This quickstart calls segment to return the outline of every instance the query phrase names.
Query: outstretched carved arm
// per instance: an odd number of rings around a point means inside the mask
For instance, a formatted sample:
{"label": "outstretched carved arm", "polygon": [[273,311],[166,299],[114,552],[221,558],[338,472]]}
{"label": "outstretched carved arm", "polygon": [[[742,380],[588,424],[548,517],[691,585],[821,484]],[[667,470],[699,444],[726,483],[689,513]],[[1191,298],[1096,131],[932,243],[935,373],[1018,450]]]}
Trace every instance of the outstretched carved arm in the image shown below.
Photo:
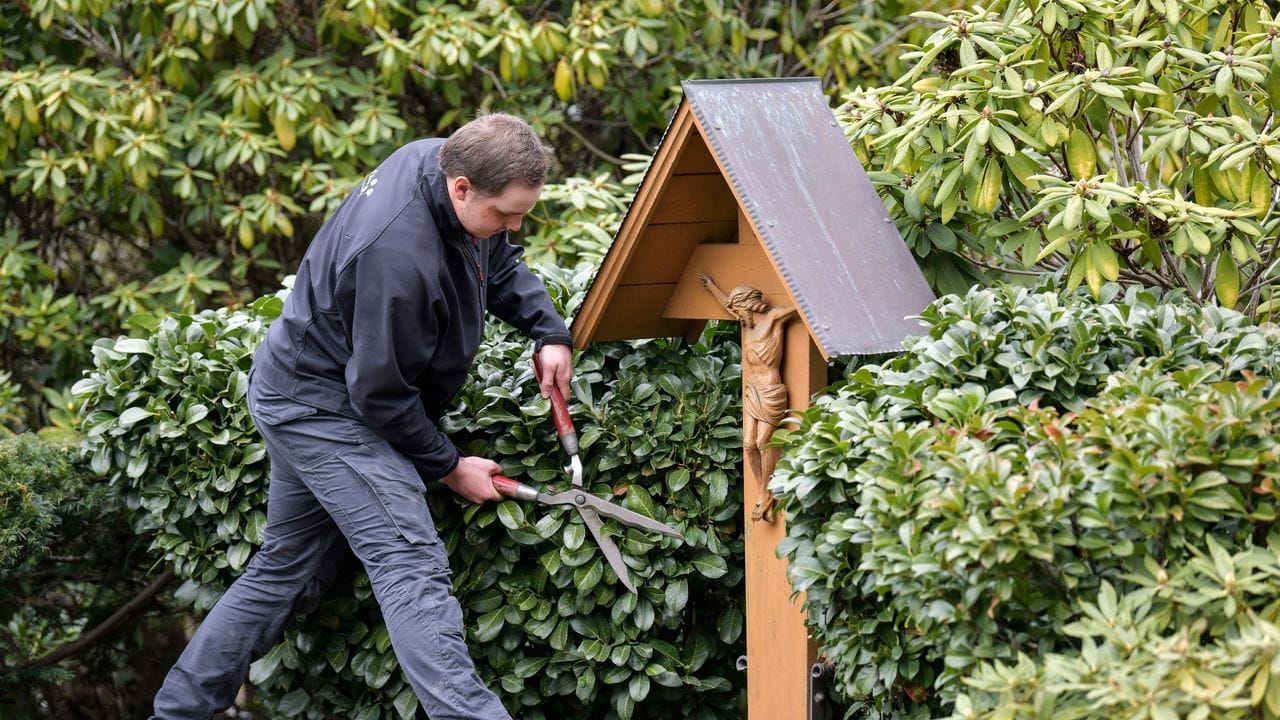
{"label": "outstretched carved arm", "polygon": [[785,322],[798,314],[797,307],[793,305],[785,308],[780,307],[776,307],[770,310],[769,314],[771,319],[780,322]]}
{"label": "outstretched carved arm", "polygon": [[725,305],[727,298],[723,291],[718,287],[710,276],[700,271],[698,275],[704,285],[714,296],[721,305]]}

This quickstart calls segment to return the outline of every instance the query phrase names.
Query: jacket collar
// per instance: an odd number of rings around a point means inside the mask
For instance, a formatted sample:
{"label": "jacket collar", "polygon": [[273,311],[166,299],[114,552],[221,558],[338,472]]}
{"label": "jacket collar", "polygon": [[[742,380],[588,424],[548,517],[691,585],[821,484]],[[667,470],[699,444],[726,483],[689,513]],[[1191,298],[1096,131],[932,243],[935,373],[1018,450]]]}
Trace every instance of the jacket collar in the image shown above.
{"label": "jacket collar", "polygon": [[431,212],[439,227],[443,231],[451,231],[458,234],[464,234],[464,230],[460,223],[448,194],[448,190],[445,175],[439,166],[439,149],[437,146],[430,154],[426,163],[427,167],[425,187],[425,195]]}
{"label": "jacket collar", "polygon": [[[456,237],[465,239],[470,237],[459,221],[449,196],[445,174],[439,165],[439,146],[430,150],[426,162],[425,188],[424,193],[430,209],[441,231],[454,233]],[[507,237],[506,230],[489,237]]]}

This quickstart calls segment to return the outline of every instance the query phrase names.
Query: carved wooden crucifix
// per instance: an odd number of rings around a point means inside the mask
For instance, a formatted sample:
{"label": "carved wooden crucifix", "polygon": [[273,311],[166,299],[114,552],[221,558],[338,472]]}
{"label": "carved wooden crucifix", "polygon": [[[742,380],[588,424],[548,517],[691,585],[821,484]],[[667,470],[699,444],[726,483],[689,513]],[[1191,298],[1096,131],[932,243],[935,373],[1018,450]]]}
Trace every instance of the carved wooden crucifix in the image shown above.
{"label": "carved wooden crucifix", "polygon": [[[749,720],[806,717],[809,670],[818,653],[805,626],[802,597],[795,598],[786,574],[786,562],[775,554],[779,542],[786,536],[785,517],[776,512],[767,486],[781,449],[766,446],[788,410],[807,409],[813,393],[827,385],[827,364],[805,324],[795,320],[799,314],[745,214],[738,213],[736,242],[699,244],[693,250],[664,310],[664,318],[689,320],[698,330],[708,319],[733,319],[739,321],[742,353],[744,542],[745,546],[747,664]],[[717,281],[733,288],[726,292]]]}
{"label": "carved wooden crucifix", "polygon": [[744,412],[743,439],[745,473],[758,482],[751,517],[753,521],[773,521],[775,500],[768,488],[768,481],[776,464],[776,452],[766,452],[768,442],[780,424],[788,408],[787,386],[782,382],[783,332],[785,325],[797,312],[794,306],[772,307],[765,302],[761,291],[749,285],[739,285],[726,295],[708,274],[699,272],[699,277],[704,285],[727,311],[738,319],[742,326],[742,376]]}

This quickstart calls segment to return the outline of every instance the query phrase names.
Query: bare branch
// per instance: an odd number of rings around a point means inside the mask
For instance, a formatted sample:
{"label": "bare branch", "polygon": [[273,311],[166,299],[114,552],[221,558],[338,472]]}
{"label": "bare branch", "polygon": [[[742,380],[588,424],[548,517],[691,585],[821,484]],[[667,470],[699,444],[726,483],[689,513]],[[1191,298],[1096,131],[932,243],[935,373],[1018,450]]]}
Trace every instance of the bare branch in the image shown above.
{"label": "bare branch", "polygon": [[1196,298],[1200,299],[1195,289],[1191,286],[1186,278],[1177,267],[1177,260],[1172,254],[1167,244],[1163,242],[1158,242],[1162,258],[1165,264],[1169,269],[1172,276],[1176,283]]}
{"label": "bare branch", "polygon": [[[1129,157],[1135,179],[1146,182],[1146,165],[1141,160],[1143,149],[1143,140],[1141,132],[1146,120],[1146,116],[1139,116],[1137,124],[1128,131],[1126,141]],[[1131,108],[1136,115],[1136,102],[1131,104]]]}
{"label": "bare branch", "polygon": [[1241,297],[1251,293],[1256,296],[1249,301],[1248,306],[1255,306],[1260,299],[1262,289],[1272,283],[1268,279],[1280,264],[1280,257],[1277,257],[1277,250],[1280,245],[1280,239],[1273,238],[1270,246],[1258,269],[1239,293]]}
{"label": "bare branch", "polygon": [[33,669],[49,666],[75,655],[112,632],[153,600],[174,578],[173,569],[168,569],[135,597],[115,611],[111,616],[88,632],[71,642],[62,645],[45,655],[26,665],[25,669]]}
{"label": "bare branch", "polygon": [[116,40],[115,48],[95,29],[84,25],[76,17],[68,17],[68,27],[58,28],[58,34],[65,39],[84,45],[92,50],[105,60],[117,66],[127,73],[133,73],[132,64],[125,55],[113,28],[111,33]]}
{"label": "bare branch", "polygon": [[556,126],[565,130],[575,137],[580,142],[591,152],[598,157],[614,165],[621,165],[625,162],[620,158],[613,156],[598,148],[593,144],[583,135],[569,124],[562,122]]}
{"label": "bare branch", "polygon": [[1174,284],[1173,278],[1153,268],[1145,267],[1140,260],[1135,263],[1134,256],[1139,252],[1139,248],[1126,246],[1120,249],[1124,256],[1127,267],[1121,271],[1121,278],[1128,277],[1136,282],[1163,287],[1167,287]]}
{"label": "bare branch", "polygon": [[[887,36],[880,42],[872,48],[871,53],[872,57],[878,57],[889,50],[900,38],[917,28],[925,26],[927,23],[920,20],[914,20],[901,26],[894,32]],[[919,9],[922,11],[936,11],[941,3],[935,0],[923,4]]]}
{"label": "bare branch", "polygon": [[1110,110],[1107,122],[1107,127],[1112,147],[1112,156],[1113,166],[1117,169],[1119,182],[1126,187],[1131,185],[1126,167],[1126,154],[1123,147],[1119,143],[1115,129],[1115,110]]}
{"label": "bare branch", "polygon": [[1018,268],[1014,268],[984,260],[975,255],[965,253],[960,255],[973,264],[992,270],[999,272],[1017,275],[1039,277],[1043,273],[1036,270],[1026,270]]}

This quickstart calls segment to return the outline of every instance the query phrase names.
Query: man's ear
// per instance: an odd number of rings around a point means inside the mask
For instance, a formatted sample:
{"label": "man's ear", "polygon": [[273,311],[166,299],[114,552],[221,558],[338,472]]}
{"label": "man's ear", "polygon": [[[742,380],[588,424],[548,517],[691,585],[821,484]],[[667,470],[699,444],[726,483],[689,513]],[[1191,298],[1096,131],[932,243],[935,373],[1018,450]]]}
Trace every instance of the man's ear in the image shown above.
{"label": "man's ear", "polygon": [[451,178],[446,178],[450,196],[459,201],[465,200],[468,193],[474,191],[469,179],[465,176],[458,176]]}

